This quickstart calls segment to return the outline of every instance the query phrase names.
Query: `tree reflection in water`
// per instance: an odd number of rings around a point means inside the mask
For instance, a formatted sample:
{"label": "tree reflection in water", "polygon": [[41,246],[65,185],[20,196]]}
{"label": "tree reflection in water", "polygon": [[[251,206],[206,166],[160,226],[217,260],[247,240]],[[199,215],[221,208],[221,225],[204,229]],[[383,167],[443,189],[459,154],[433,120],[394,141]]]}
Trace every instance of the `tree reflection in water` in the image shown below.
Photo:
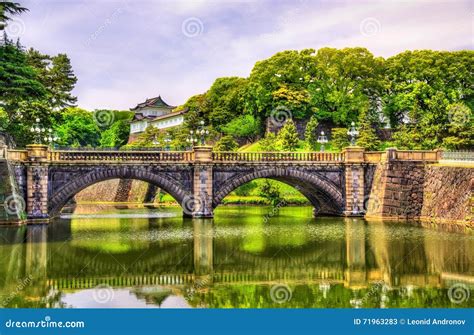
{"label": "tree reflection in water", "polygon": [[[215,219],[185,220],[177,209],[142,209],[137,218],[132,217],[138,210],[114,209],[115,215],[61,219],[49,225],[10,227],[1,227],[0,262],[0,303],[6,307],[66,307],[68,298],[79,292],[87,292],[100,285],[115,289],[126,289],[135,299],[154,306],[169,306],[169,302],[177,297],[193,307],[236,308],[261,307],[320,308],[335,307],[473,307],[472,299],[453,303],[446,292],[455,282],[471,288],[474,281],[473,236],[422,228],[408,223],[368,222],[362,219],[334,218],[311,218],[311,208],[301,207],[281,208],[278,215],[264,219],[270,209],[259,207],[223,207],[216,210]],[[285,301],[279,301],[270,293],[275,285],[282,285],[290,291]],[[82,294],[88,306],[106,307],[94,302],[90,294]],[[143,213],[154,212],[153,218],[144,218]],[[71,306],[80,307],[80,302]]]}

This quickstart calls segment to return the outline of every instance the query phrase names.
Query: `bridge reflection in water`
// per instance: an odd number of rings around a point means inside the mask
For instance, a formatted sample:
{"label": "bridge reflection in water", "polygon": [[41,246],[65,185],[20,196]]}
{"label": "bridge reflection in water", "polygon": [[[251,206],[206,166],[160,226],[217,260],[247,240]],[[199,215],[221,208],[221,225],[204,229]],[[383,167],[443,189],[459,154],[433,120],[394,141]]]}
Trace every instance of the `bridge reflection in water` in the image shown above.
{"label": "bridge reflection in water", "polygon": [[[95,221],[79,219],[61,220],[47,226],[4,227],[0,229],[1,238],[0,253],[1,260],[0,289],[4,306],[60,306],[64,294],[105,285],[115,288],[128,288],[139,297],[156,304],[156,300],[148,299],[158,291],[184,297],[190,305],[216,307],[349,307],[357,305],[377,307],[384,292],[390,291],[394,306],[417,305],[437,304],[441,306],[452,305],[445,291],[453,283],[463,283],[468,286],[474,283],[474,237],[467,235],[453,234],[393,223],[369,222],[356,218],[288,218],[284,209],[276,222],[265,225],[257,213],[247,211],[245,216],[239,216],[240,209],[222,209],[223,215],[212,219],[184,219],[180,217],[153,218],[149,219],[108,218]],[[274,284],[285,284],[293,293],[291,300],[281,305],[272,300],[268,292]],[[418,289],[420,294],[410,303],[410,298]],[[439,296],[439,301],[432,297]]]}

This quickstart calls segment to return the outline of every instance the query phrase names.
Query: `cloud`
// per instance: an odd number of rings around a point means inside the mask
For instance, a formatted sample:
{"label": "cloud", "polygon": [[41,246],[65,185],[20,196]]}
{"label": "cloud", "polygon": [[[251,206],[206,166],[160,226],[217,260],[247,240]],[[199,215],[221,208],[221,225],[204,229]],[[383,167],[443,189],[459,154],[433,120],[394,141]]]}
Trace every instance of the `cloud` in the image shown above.
{"label": "cloud", "polygon": [[[171,104],[181,104],[192,95],[204,92],[219,76],[248,76],[255,62],[285,49],[364,46],[378,56],[388,57],[404,50],[425,48],[446,50],[473,49],[472,30],[472,4],[468,1],[445,2],[421,1],[358,1],[342,2],[301,0],[259,1],[255,0],[217,1],[164,0],[160,1],[45,1],[33,0],[24,4],[31,10],[21,17],[25,24],[25,29],[21,37],[22,43],[50,54],[64,52],[69,55],[79,80],[75,90],[80,106],[88,109],[101,108],[127,109],[146,98],[160,94]],[[198,24],[198,32],[190,34],[183,30],[183,22],[191,19]]]}

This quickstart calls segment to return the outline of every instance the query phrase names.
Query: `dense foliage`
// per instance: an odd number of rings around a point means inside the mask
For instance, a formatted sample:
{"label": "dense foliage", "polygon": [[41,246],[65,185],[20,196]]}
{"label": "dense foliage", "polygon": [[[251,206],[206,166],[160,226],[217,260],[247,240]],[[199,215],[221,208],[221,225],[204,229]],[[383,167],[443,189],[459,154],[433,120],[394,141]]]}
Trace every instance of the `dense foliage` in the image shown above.
{"label": "dense foliage", "polygon": [[[374,57],[366,48],[323,48],[317,51],[310,49],[299,51],[282,51],[267,59],[257,62],[248,78],[218,78],[208,92],[192,97],[184,104],[193,112],[188,114],[186,129],[191,129],[199,119],[203,119],[217,131],[232,136],[237,140],[253,141],[266,133],[264,126],[276,111],[289,111],[286,116],[293,119],[313,119],[307,134],[307,147],[313,150],[316,146],[315,125],[323,123],[330,128],[346,128],[354,121],[361,130],[361,137],[358,142],[371,150],[381,149],[382,144],[377,135],[377,129],[391,127],[394,134],[394,142],[386,144],[408,149],[429,149],[440,147],[451,149],[473,148],[474,142],[472,110],[474,106],[474,51],[442,52],[427,50],[405,52],[387,59]],[[330,139],[336,136],[335,150],[348,143],[341,132],[328,135]],[[272,146],[264,140],[265,147]]]}

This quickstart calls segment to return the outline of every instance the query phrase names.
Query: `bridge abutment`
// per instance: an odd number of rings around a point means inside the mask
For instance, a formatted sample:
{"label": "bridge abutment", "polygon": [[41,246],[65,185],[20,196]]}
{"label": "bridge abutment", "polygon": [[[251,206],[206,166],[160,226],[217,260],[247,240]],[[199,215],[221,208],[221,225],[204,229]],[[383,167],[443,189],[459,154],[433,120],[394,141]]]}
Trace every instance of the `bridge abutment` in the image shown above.
{"label": "bridge abutment", "polygon": [[365,171],[364,167],[365,163],[364,154],[364,148],[360,147],[349,147],[344,149],[345,161],[346,168],[345,171],[345,188],[346,192],[345,201],[345,208],[344,215],[349,216],[363,216],[365,211],[364,208],[364,191]]}
{"label": "bridge abutment", "polygon": [[26,203],[27,215],[28,219],[46,219],[49,217],[48,208],[48,148],[46,145],[34,144],[27,146],[27,158],[28,160],[26,170],[27,184],[26,197],[27,195]]}
{"label": "bridge abutment", "polygon": [[195,158],[194,156],[195,164],[194,164],[193,187],[193,197],[194,206],[189,206],[183,205],[184,208],[188,207],[192,209],[191,217],[208,218],[213,217],[213,209],[212,205],[213,193],[212,147],[208,146],[199,146],[194,149]]}

